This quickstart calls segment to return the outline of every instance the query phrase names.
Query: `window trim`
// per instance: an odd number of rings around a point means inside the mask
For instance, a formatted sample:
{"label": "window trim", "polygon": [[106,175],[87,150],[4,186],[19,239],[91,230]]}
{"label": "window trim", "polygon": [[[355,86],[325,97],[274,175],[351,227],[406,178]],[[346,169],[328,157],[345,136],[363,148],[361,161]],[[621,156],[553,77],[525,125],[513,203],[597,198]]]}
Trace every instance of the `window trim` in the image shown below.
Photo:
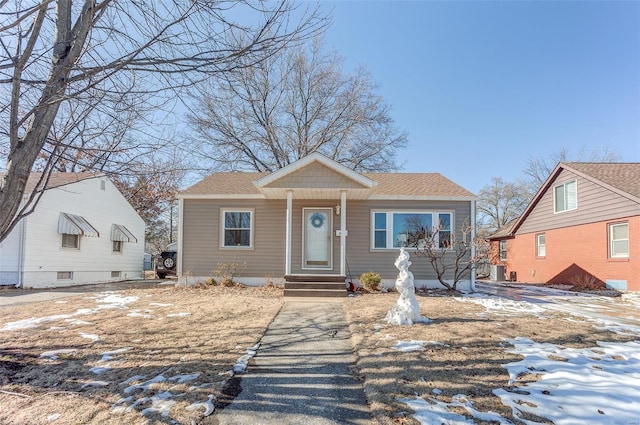
{"label": "window trim", "polygon": [[[500,240],[499,241],[499,257],[500,261],[507,261],[507,241],[506,239],[502,239]],[[504,250],[503,247],[503,243],[504,245]],[[504,257],[503,255],[504,252]]]}
{"label": "window trim", "polygon": [[[255,208],[243,208],[225,207],[220,209],[220,239],[219,248],[225,250],[254,250],[255,219]],[[250,234],[249,241],[249,246],[225,246],[225,230],[227,230],[225,226],[225,212],[246,213],[250,213],[250,225],[249,229]]]}
{"label": "window trim", "polygon": [[[432,217],[432,226],[433,228],[434,218],[437,222],[440,214],[448,214],[450,217],[450,227],[449,231],[450,235],[455,235],[455,210],[437,209],[432,210],[418,209],[391,209],[378,208],[370,210],[370,251],[399,251],[401,247],[395,247],[393,243],[393,214],[430,214]],[[375,232],[383,230],[375,227],[375,214],[383,212],[386,216],[386,242],[385,247],[375,247]],[[421,247],[405,247],[406,250],[410,250],[417,251]],[[451,248],[437,248],[443,250],[447,250]]]}
{"label": "window trim", "polygon": [[[80,236],[82,235],[77,234],[61,233],[60,244],[61,249],[66,250],[74,250],[79,251],[80,249]],[[65,246],[64,242],[65,236],[70,236],[74,237],[76,242],[75,246]]]}
{"label": "window trim", "polygon": [[[608,257],[611,259],[628,259],[630,256],[630,241],[629,224],[628,220],[623,222],[618,222],[608,223],[607,230],[608,228]],[[615,241],[627,240],[627,250],[626,255],[614,255],[613,252],[614,251],[613,246],[614,239],[613,238],[613,228],[617,226],[627,226],[627,239],[619,239]]]}
{"label": "window trim", "polygon": [[[554,214],[558,214],[570,211],[576,210],[578,207],[578,186],[577,179],[573,179],[560,184],[555,185],[553,188],[553,200]],[[564,203],[568,205],[567,194],[567,185],[575,182],[575,205],[573,208],[569,208],[561,210],[558,210],[558,207],[556,198],[556,191],[559,187],[563,187],[563,193]]]}
{"label": "window trim", "polygon": [[[123,252],[124,245],[123,241],[120,241],[112,240],[112,253],[115,254],[122,254]],[[117,242],[119,249],[117,250],[115,249],[115,245]]]}
{"label": "window trim", "polygon": [[[74,272],[72,271],[57,271],[57,280],[73,280],[73,276]],[[68,273],[68,277],[63,276]]]}
{"label": "window trim", "polygon": [[[546,233],[539,233],[535,234],[535,250],[536,258],[546,258]],[[544,254],[540,256],[540,246],[544,247]],[[541,235],[545,239],[544,244],[540,244],[540,239]]]}

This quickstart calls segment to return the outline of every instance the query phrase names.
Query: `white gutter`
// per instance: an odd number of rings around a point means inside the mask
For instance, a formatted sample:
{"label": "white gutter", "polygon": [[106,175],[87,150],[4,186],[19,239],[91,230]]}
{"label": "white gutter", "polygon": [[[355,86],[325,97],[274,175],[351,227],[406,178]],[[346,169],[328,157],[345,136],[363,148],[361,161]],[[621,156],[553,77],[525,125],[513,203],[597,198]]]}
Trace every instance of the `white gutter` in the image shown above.
{"label": "white gutter", "polygon": [[178,200],[178,232],[177,245],[177,274],[179,283],[188,283],[183,280],[183,233],[184,225],[183,227],[184,205],[184,199],[180,198]]}

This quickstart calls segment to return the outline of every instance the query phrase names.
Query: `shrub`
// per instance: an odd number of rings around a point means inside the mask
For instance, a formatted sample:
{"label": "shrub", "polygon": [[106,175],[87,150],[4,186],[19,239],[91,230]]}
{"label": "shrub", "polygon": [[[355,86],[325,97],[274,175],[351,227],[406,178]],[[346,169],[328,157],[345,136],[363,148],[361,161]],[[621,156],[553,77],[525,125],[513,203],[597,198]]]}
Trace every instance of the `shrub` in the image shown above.
{"label": "shrub", "polygon": [[218,285],[218,282],[212,277],[207,279],[206,279],[205,283],[210,286],[214,286]]}
{"label": "shrub", "polygon": [[372,272],[367,272],[362,274],[359,278],[360,283],[367,291],[371,292],[380,291],[380,285],[381,279],[380,274]]}
{"label": "shrub", "polygon": [[213,276],[220,276],[220,283],[222,286],[229,287],[234,286],[234,276],[237,274],[242,272],[247,267],[246,263],[230,262],[226,262],[222,263],[218,263],[216,269],[213,270]]}

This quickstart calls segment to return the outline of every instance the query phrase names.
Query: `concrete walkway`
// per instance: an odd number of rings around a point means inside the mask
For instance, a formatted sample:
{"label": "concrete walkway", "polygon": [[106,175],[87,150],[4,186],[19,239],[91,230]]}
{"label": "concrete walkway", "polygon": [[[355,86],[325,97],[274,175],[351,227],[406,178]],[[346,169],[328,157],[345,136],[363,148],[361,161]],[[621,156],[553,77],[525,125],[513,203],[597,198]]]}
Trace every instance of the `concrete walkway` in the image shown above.
{"label": "concrete walkway", "polygon": [[353,375],[354,362],[348,330],[341,300],[328,301],[316,299],[312,300],[287,300],[263,337],[258,352],[239,382],[240,392],[232,402],[223,409],[217,409],[213,417],[220,425],[257,425],[266,424],[289,425],[371,424],[371,418],[361,383]]}

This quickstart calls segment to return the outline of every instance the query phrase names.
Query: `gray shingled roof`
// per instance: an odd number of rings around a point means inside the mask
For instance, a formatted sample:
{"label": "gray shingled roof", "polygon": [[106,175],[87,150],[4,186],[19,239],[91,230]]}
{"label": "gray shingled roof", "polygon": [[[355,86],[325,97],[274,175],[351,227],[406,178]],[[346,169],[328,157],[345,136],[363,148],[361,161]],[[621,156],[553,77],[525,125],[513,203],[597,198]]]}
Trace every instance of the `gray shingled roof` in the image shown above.
{"label": "gray shingled roof", "polygon": [[640,163],[597,163],[569,162],[565,165],[609,185],[636,197],[640,199]]}

